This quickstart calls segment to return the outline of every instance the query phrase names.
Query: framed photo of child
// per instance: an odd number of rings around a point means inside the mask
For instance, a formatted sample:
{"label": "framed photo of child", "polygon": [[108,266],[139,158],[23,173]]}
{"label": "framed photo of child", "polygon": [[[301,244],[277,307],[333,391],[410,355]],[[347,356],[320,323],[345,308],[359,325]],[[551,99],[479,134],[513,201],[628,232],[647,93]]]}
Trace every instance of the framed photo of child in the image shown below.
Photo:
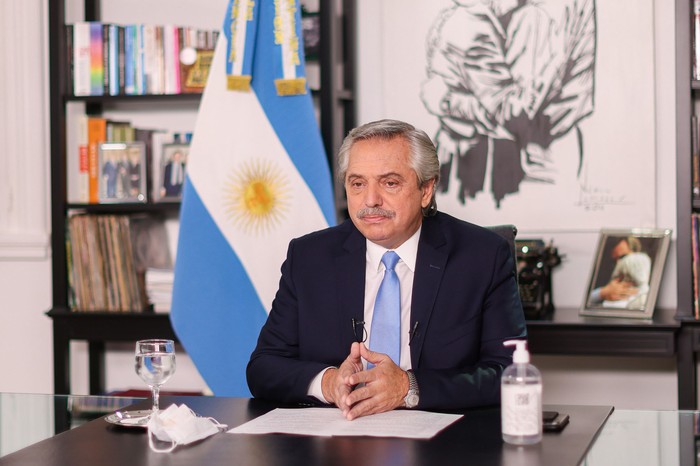
{"label": "framed photo of child", "polygon": [[133,142],[131,143],[101,143],[98,148],[98,177],[99,199],[100,203],[128,203],[132,202],[141,203],[146,203],[147,182],[146,175],[146,156],[145,147],[142,142]]}
{"label": "framed photo of child", "polygon": [[634,318],[652,318],[671,237],[671,229],[601,230],[597,250],[581,313],[583,315]]}

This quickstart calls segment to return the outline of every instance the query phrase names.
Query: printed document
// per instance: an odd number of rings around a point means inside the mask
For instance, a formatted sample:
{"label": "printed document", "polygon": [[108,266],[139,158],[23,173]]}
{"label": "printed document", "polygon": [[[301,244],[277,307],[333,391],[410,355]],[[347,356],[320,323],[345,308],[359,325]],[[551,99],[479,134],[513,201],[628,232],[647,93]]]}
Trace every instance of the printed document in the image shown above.
{"label": "printed document", "polygon": [[440,431],[459,419],[462,415],[425,412],[426,411],[398,410],[357,418],[351,421],[346,420],[338,408],[314,408],[284,409],[278,408],[227,432],[237,434],[256,434],[279,433],[316,436],[361,436],[427,439],[432,438]]}

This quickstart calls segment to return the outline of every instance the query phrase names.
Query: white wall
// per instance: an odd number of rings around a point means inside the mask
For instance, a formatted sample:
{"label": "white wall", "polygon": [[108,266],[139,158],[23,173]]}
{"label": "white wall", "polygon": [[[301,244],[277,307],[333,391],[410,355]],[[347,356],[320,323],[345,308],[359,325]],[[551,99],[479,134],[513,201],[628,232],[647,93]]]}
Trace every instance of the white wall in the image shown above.
{"label": "white wall", "polygon": [[[48,198],[48,150],[46,42],[46,6],[44,0],[3,0],[0,4],[0,62],[7,64],[17,44],[27,43],[33,52],[26,55],[37,59],[23,64],[23,68],[4,66],[0,69],[0,131],[13,121],[20,131],[0,132],[3,145],[10,141],[23,152],[4,152],[0,157],[0,297],[0,391],[53,392],[51,322],[43,313],[51,306],[51,267],[47,249],[49,205]],[[545,373],[545,403],[612,404],[621,407],[675,408],[677,398],[675,364],[669,360],[626,358],[535,356],[534,361]],[[658,0],[655,4],[656,13],[657,107],[657,215],[659,225],[675,227],[675,174],[674,45],[673,2]],[[180,22],[202,27],[218,27],[225,1],[210,2],[122,0],[118,2],[104,2],[103,13],[107,19],[119,22]],[[554,239],[561,252],[567,254],[567,261],[555,271],[554,296],[556,306],[578,307],[587,278],[597,235],[588,233],[557,233]],[[380,59],[375,52],[382,19],[376,2],[370,0],[359,0],[359,122],[382,117],[381,96],[371,89],[375,79],[373,64]],[[133,373],[131,345],[109,345],[107,380],[108,389],[139,387],[140,382]],[[72,345],[73,393],[87,393],[87,344],[77,342]],[[177,374],[168,384],[169,389],[202,389],[205,385],[187,357],[181,354]],[[675,307],[675,251],[672,247],[659,300],[664,307]],[[12,108],[8,88],[14,96],[19,90],[38,97],[38,101],[20,102]],[[16,173],[27,172],[31,174],[12,184],[14,191],[10,194],[1,181],[9,179],[9,167]],[[80,1],[72,0],[68,19],[78,19]],[[31,115],[30,121],[16,117],[20,111]],[[184,115],[181,124],[190,124],[190,116]]]}

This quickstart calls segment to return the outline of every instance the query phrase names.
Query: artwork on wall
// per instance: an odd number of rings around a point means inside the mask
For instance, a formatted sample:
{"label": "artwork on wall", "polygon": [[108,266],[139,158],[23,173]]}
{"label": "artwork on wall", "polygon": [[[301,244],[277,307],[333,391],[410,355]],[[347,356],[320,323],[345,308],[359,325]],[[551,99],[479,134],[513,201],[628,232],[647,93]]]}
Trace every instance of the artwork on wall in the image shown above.
{"label": "artwork on wall", "polygon": [[[381,88],[383,116],[405,120],[426,131],[437,145],[442,168],[438,200],[440,209],[479,224],[514,223],[522,230],[597,229],[602,225],[617,227],[655,225],[655,136],[653,0],[608,2],[585,0],[433,1],[386,0],[382,4],[381,59]],[[415,53],[396,53],[412,49]]]}

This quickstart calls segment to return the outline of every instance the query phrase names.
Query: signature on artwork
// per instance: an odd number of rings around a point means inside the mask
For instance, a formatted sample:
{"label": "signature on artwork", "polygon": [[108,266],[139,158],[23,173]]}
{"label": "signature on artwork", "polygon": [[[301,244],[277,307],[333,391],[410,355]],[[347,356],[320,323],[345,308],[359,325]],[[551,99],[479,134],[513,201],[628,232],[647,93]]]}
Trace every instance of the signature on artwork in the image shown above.
{"label": "signature on artwork", "polygon": [[612,193],[610,189],[595,187],[587,183],[583,183],[580,187],[578,199],[575,205],[582,207],[587,211],[601,211],[605,210],[605,207],[612,206],[630,205],[631,203],[626,196]]}

